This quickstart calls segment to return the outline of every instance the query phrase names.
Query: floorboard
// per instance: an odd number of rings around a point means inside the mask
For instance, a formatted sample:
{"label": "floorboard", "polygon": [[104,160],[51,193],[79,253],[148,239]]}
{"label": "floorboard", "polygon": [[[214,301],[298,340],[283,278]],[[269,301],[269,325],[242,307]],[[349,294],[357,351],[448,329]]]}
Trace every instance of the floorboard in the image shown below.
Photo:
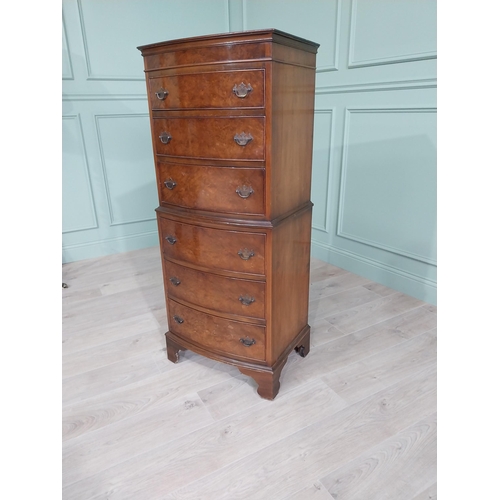
{"label": "floorboard", "polygon": [[64,500],[177,500],[186,499],[247,500],[437,500],[436,465],[436,307],[316,259],[311,260],[310,301],[311,351],[305,359],[292,352],[282,372],[280,392],[273,402],[258,397],[255,382],[230,365],[224,365],[188,351],[182,353],[180,362],[174,365],[166,357],[164,334],[167,327],[159,248],[155,247],[64,265],[62,299],[62,371],[63,393],[62,424],[63,496]]}

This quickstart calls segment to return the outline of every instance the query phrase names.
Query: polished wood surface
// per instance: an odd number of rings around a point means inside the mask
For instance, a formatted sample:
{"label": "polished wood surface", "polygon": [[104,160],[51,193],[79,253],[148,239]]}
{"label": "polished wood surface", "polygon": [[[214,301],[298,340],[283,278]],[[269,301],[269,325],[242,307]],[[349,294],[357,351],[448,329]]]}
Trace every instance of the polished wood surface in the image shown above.
{"label": "polished wood surface", "polygon": [[156,49],[147,50],[147,56],[144,61],[146,73],[158,70],[176,68],[181,68],[213,64],[260,60],[270,60],[271,54],[271,43],[259,42],[250,43],[190,47],[189,43],[182,44],[185,48],[175,47],[176,50],[162,50],[161,46]]}
{"label": "polished wood surface", "polygon": [[[307,64],[311,67],[315,68],[315,56],[319,45],[308,40],[274,29],[266,29],[213,35],[166,41],[138,47],[145,57],[144,63],[146,72],[166,69],[188,67],[210,64],[224,64],[236,62],[249,63],[256,61],[263,61],[278,60],[292,64]],[[304,53],[298,56],[298,52]]]}
{"label": "polished wood surface", "polygon": [[252,376],[258,384],[258,392],[264,399],[275,399],[280,387],[280,376],[290,353],[295,350],[300,358],[308,355],[310,348],[310,328],[308,323],[309,265],[312,205],[310,201],[316,44],[277,30],[259,30],[170,41],[139,47],[144,58],[160,206],[157,210],[169,327],[166,337],[168,357],[172,362],[179,362],[179,352],[186,349],[238,367],[243,374]]}
{"label": "polished wood surface", "polygon": [[[190,73],[150,78],[148,83],[152,109],[207,108],[262,108],[264,104],[264,81],[265,73],[262,69],[258,70],[219,71]],[[243,83],[242,89],[237,87]]]}
{"label": "polished wood surface", "polygon": [[[153,136],[156,143],[156,150],[158,155],[182,157],[191,157],[203,159],[240,159],[260,160],[264,159],[264,119],[257,117],[199,117],[193,118],[189,117],[175,118],[153,118]],[[171,134],[171,140],[166,144],[160,141],[161,134]],[[236,142],[235,137],[241,137],[242,145]]]}
{"label": "polished wood surface", "polygon": [[224,354],[246,360],[265,360],[265,327],[252,324],[228,320],[212,314],[204,313],[169,299],[168,308],[168,315],[169,329],[173,334],[197,344],[201,354],[205,350]]}
{"label": "polished wood surface", "polygon": [[158,175],[159,197],[161,205],[171,205],[185,208],[232,214],[240,214],[263,215],[265,211],[264,195],[265,191],[265,173],[264,169],[250,168],[220,167],[176,164],[157,161]]}
{"label": "polished wood surface", "polygon": [[201,307],[216,313],[235,315],[250,318],[265,318],[265,292],[266,286],[265,282],[219,276],[212,273],[198,271],[191,268],[179,265],[165,260],[164,265],[167,290],[168,296],[179,302],[183,302]]}
{"label": "polished wood surface", "polygon": [[312,144],[313,136],[315,73],[314,69],[273,62],[272,67],[273,86],[272,91],[272,118],[271,181],[271,218],[301,205],[310,200],[311,182],[311,175],[304,175],[304,165],[312,165]]}
{"label": "polished wood surface", "polygon": [[253,233],[244,231],[239,227],[234,227],[229,230],[223,230],[175,222],[160,214],[159,219],[161,243],[164,255],[169,260],[173,260],[187,264],[193,264],[207,268],[226,270],[239,273],[260,275],[265,276],[265,247],[266,235],[262,233]]}
{"label": "polished wood surface", "polygon": [[[290,217],[273,231],[272,238],[272,278],[269,308],[271,312],[270,317],[270,324],[273,336],[271,356],[270,360],[273,364],[285,350],[290,348],[297,333],[308,326],[310,246],[311,216],[313,211],[309,210]],[[309,346],[309,333],[301,340],[300,345]]]}

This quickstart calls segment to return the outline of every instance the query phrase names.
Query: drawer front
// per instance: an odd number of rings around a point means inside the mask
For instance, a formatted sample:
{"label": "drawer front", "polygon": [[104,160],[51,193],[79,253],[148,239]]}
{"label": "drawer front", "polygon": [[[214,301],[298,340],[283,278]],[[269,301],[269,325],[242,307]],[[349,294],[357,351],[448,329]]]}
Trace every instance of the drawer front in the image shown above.
{"label": "drawer front", "polygon": [[237,214],[264,214],[264,180],[265,170],[259,169],[181,165],[169,164],[158,162],[158,167],[161,204],[174,205],[186,208]]}
{"label": "drawer front", "polygon": [[175,222],[160,216],[160,234],[164,256],[167,258],[212,269],[218,269],[258,275],[265,275],[265,234],[236,231],[222,230]]}
{"label": "drawer front", "polygon": [[264,107],[264,70],[254,70],[250,71],[212,72],[149,78],[149,93],[152,110],[171,109],[204,108],[255,108]]}
{"label": "drawer front", "polygon": [[265,314],[265,283],[219,276],[209,273],[198,271],[166,261],[165,262],[165,276],[169,298],[179,299],[211,310],[253,318],[264,318]]}
{"label": "drawer front", "polygon": [[269,58],[271,54],[271,44],[266,42],[255,42],[251,43],[242,43],[192,47],[175,50],[168,50],[155,54],[144,54],[145,71],[151,71],[162,69],[170,69],[174,67],[203,65],[220,62],[224,63],[248,61],[252,61],[264,58]]}
{"label": "drawer front", "polygon": [[169,331],[208,349],[216,351],[221,353],[246,359],[265,360],[265,327],[229,320],[194,310],[169,299],[168,304],[168,317]]}
{"label": "drawer front", "polygon": [[157,154],[169,156],[185,157],[209,159],[264,160],[264,117],[200,117],[194,118],[180,117],[164,119],[157,118],[153,120],[153,131]]}

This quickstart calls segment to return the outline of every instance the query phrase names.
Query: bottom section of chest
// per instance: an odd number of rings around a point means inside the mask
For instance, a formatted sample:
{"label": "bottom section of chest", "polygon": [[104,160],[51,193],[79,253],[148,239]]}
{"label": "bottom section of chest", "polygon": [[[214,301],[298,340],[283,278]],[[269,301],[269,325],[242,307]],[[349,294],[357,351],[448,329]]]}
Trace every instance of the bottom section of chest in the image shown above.
{"label": "bottom section of chest", "polygon": [[308,322],[311,208],[307,207],[272,225],[265,227],[241,223],[221,223],[216,220],[195,221],[159,211],[158,220],[169,330],[166,334],[168,358],[175,363],[179,360],[179,352],[188,349],[210,358],[237,366],[241,372],[254,378],[259,385],[258,394],[267,399],[274,399],[279,389],[279,375],[291,351],[295,350],[304,357],[308,352],[310,330]]}

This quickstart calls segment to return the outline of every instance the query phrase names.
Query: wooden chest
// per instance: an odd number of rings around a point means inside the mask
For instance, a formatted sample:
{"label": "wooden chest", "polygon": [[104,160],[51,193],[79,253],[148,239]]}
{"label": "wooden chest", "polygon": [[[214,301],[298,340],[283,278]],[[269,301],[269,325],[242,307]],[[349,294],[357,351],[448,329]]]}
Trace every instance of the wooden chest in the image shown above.
{"label": "wooden chest", "polygon": [[258,385],[258,394],[271,400],[278,394],[280,372],[293,349],[304,357],[309,351],[308,301],[312,204],[310,198],[316,51],[318,44],[275,30],[259,30],[175,40],[138,47],[144,58],[159,200],[157,214],[161,246],[169,330],[166,334],[168,359],[176,363],[179,358],[179,351],[188,349],[205,356],[237,366],[241,372],[254,378]]}

